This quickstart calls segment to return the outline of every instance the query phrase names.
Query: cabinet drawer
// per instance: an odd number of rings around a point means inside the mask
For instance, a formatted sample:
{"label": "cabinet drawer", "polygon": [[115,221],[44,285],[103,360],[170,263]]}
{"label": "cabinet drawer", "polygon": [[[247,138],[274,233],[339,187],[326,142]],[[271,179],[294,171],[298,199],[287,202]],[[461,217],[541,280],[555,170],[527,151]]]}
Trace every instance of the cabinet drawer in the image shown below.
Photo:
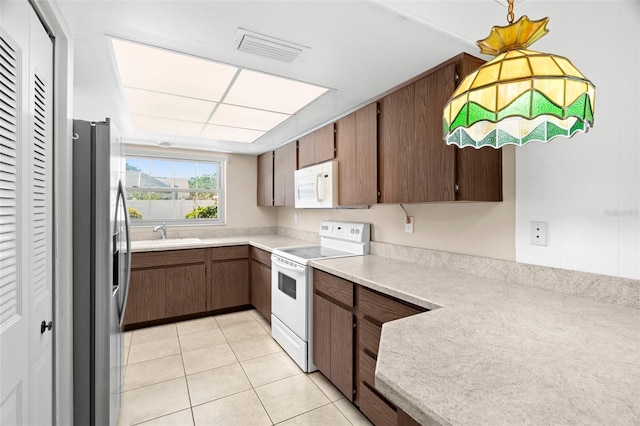
{"label": "cabinet drawer", "polygon": [[383,398],[377,394],[377,392],[364,383],[360,387],[360,392],[359,399],[360,409],[369,419],[373,423],[377,426],[397,426],[397,413],[396,408]]}
{"label": "cabinet drawer", "polygon": [[257,247],[251,247],[251,258],[267,266],[271,267],[271,253],[268,252],[264,250],[256,248]]}
{"label": "cabinet drawer", "polygon": [[359,293],[359,309],[362,314],[368,316],[382,324],[386,322],[420,313],[426,310],[415,306],[410,305],[387,296],[368,290],[364,288],[360,288]]}
{"label": "cabinet drawer", "polygon": [[359,373],[360,381],[366,383],[372,387],[375,387],[375,372],[376,362],[373,358],[363,351],[359,351],[358,355],[359,369]]}
{"label": "cabinet drawer", "polygon": [[361,344],[361,349],[366,350],[373,355],[377,357],[379,345],[381,333],[381,326],[375,324],[367,320],[368,319],[360,318],[358,322],[359,343]]}
{"label": "cabinet drawer", "polygon": [[211,252],[211,260],[215,261],[219,260],[240,259],[249,257],[249,246],[245,245],[238,246],[220,247],[214,248],[210,248]]}
{"label": "cabinet drawer", "polygon": [[160,266],[162,267],[174,265],[184,265],[205,262],[205,249],[190,249],[188,250],[174,250],[154,252],[140,252],[132,254],[132,269],[147,268]]}
{"label": "cabinet drawer", "polygon": [[351,282],[327,273],[314,269],[313,272],[313,283],[314,291],[319,292],[338,302],[350,307],[354,307],[353,298],[353,292],[354,284]]}

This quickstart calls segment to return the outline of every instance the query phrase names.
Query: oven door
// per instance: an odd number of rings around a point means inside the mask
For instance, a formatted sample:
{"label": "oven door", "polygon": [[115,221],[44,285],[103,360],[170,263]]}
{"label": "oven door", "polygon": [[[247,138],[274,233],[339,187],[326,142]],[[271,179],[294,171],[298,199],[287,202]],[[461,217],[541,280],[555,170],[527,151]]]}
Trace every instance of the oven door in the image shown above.
{"label": "oven door", "polygon": [[305,342],[308,340],[307,319],[308,311],[307,306],[308,290],[308,267],[287,260],[277,255],[272,255],[272,314],[276,317],[294,333]]}

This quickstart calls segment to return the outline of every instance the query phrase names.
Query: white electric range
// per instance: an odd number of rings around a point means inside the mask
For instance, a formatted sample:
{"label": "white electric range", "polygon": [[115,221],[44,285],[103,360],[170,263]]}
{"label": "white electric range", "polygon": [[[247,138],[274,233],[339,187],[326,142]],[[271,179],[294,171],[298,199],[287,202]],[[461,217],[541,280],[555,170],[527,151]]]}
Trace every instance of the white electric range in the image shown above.
{"label": "white electric range", "polygon": [[370,238],[370,224],[332,221],[323,221],[320,228],[320,244],[313,245],[274,249],[272,255],[272,313],[271,318],[272,336],[298,365],[304,372],[311,372],[317,369],[313,363],[312,354],[313,337],[312,332],[312,298],[313,289],[311,268],[308,261],[314,260],[363,255],[369,254]]}

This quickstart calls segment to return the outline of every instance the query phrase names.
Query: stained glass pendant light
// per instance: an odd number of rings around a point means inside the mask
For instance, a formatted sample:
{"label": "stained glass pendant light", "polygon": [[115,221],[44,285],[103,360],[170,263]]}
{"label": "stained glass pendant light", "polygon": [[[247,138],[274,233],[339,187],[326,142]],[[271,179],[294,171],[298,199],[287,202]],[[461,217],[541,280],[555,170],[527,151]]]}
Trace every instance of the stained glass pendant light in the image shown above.
{"label": "stained glass pendant light", "polygon": [[533,43],[548,32],[546,28],[549,18],[531,22],[525,15],[513,23],[513,0],[508,0],[509,6],[508,19],[509,25],[504,27],[495,26],[488,37],[477,42],[481,52],[496,57],[467,76],[456,89],[443,111],[444,137],[448,145],[479,148],[485,146],[497,148],[508,144],[523,145],[531,141],[547,142],[558,136],[571,137],[578,131],[586,132],[593,125],[594,115],[595,87],[567,58],[526,49]]}

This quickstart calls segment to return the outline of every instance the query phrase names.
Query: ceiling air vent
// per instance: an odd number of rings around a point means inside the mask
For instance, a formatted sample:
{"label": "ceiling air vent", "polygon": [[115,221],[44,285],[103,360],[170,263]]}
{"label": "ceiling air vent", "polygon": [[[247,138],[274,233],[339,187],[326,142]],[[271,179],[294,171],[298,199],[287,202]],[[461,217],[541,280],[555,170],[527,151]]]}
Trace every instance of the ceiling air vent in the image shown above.
{"label": "ceiling air vent", "polygon": [[234,44],[239,51],[263,56],[269,58],[291,63],[295,60],[309,48],[304,46],[299,45],[260,34],[252,32],[239,28],[234,39]]}

